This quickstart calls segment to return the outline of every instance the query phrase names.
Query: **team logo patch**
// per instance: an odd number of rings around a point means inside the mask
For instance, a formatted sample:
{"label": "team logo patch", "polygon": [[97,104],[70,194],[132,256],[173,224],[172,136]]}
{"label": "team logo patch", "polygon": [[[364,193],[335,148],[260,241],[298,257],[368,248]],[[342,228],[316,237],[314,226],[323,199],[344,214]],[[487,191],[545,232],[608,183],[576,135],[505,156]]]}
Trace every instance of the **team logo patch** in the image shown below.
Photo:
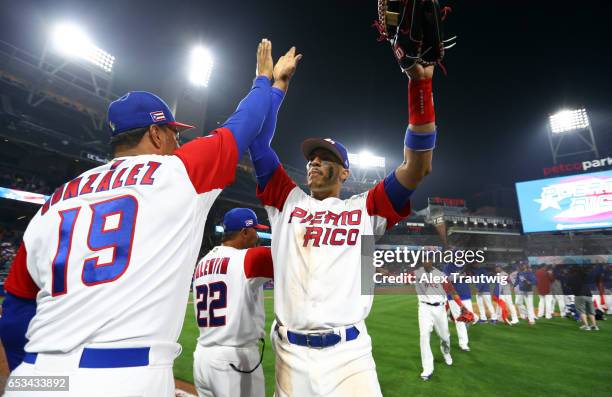
{"label": "team logo patch", "polygon": [[152,119],[155,122],[165,121],[166,119],[165,115],[164,115],[163,111],[156,111],[154,112],[150,112]]}
{"label": "team logo patch", "polygon": [[245,226],[249,227],[253,225],[254,223],[255,222],[251,219],[247,219],[245,222]]}
{"label": "team logo patch", "polygon": [[325,138],[324,140],[330,143],[335,145],[335,141],[330,138]]}

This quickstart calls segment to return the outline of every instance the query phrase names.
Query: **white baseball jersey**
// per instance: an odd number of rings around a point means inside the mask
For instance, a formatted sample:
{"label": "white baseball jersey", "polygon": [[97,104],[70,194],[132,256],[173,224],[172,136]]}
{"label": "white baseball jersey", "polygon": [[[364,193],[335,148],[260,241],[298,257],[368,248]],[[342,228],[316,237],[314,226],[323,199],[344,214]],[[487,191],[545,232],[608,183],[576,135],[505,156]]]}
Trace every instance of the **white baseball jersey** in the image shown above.
{"label": "white baseball jersey", "polygon": [[318,330],[354,324],[366,318],[370,310],[373,297],[361,294],[361,237],[365,235],[380,235],[399,220],[411,213],[409,204],[398,214],[394,209],[384,189],[384,181],[365,193],[343,200],[332,197],[322,200],[315,199],[297,187],[280,165],[262,190],[258,190],[258,195],[266,208],[273,231],[271,248],[274,263],[279,265],[275,268],[275,286],[274,291],[275,313],[280,323],[292,330]]}
{"label": "white baseball jersey", "polygon": [[444,287],[446,274],[435,268],[433,268],[431,272],[426,272],[424,268],[422,267],[414,271],[415,281],[415,288],[420,302],[435,304],[445,303],[447,300],[447,293]]}
{"label": "white baseball jersey", "polygon": [[263,284],[274,276],[270,248],[260,247],[241,250],[226,246],[216,246],[197,265],[194,273],[193,296],[196,320],[200,329],[199,344],[203,346],[227,346],[240,347],[254,344],[265,335],[264,325],[265,319],[263,296]]}
{"label": "white baseball jersey", "polygon": [[505,285],[500,282],[498,283],[499,287],[499,295],[512,295],[512,282],[509,275],[504,271],[500,271],[502,272],[497,273],[499,280],[501,280],[505,279],[506,281]]}
{"label": "white baseball jersey", "polygon": [[28,327],[26,352],[68,352],[84,344],[120,341],[159,341],[176,342],[182,327],[191,279],[201,243],[207,214],[222,188],[233,181],[238,156],[236,143],[231,132],[223,127],[216,134],[194,140],[177,149],[174,155],[142,155],[117,158],[106,164],[88,171],[58,188],[30,222],[6,284],[7,291],[22,298],[37,298],[37,310]]}

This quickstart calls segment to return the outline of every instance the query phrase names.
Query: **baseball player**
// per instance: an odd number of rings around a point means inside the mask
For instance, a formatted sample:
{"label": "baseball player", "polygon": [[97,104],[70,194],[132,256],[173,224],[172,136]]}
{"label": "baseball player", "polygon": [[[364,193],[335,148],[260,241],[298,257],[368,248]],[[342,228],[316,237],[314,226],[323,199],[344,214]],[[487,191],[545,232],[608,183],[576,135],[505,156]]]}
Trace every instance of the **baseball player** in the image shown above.
{"label": "baseball player", "polygon": [[[473,312],[471,289],[468,283],[461,281],[455,281],[453,284],[455,290],[459,296],[462,304],[468,311]],[[455,321],[456,330],[457,330],[459,348],[463,351],[470,352],[469,343],[468,326],[465,322]],[[449,293],[447,297],[449,304],[449,306],[452,317],[456,320],[461,315],[461,306],[453,298]],[[465,272],[465,267],[450,263],[444,267],[444,273],[448,276],[459,275]],[[478,316],[474,314],[474,323],[478,322]]]}
{"label": "baseball player", "polygon": [[425,381],[429,380],[433,374],[434,366],[433,356],[430,344],[430,338],[431,332],[435,330],[440,339],[440,347],[445,363],[450,366],[453,362],[450,352],[450,334],[446,310],[447,294],[454,294],[453,300],[461,307],[464,308],[459,296],[455,294],[451,283],[446,279],[446,275],[439,270],[434,268],[432,262],[424,262],[422,267],[418,269],[414,272],[415,289],[418,296],[418,314],[420,338],[420,346],[422,366],[423,370],[420,376]]}
{"label": "baseball player", "polygon": [[[249,148],[258,181],[257,194],[267,210],[273,232],[271,248],[274,263],[283,265],[276,267],[274,296],[276,321],[273,327],[272,337],[276,355],[276,396],[380,396],[381,392],[371,351],[371,341],[364,322],[371,308],[373,296],[361,294],[360,260],[361,252],[361,236],[381,234],[410,213],[410,196],[430,169],[436,131],[431,85],[434,66],[417,65],[410,69],[409,97],[410,119],[405,141],[404,162],[371,190],[344,200],[339,198],[342,185],[349,177],[350,167],[346,147],[333,139],[310,138],[302,143],[302,152],[307,160],[307,178],[310,194],[303,191],[288,176],[270,145],[274,129],[264,130]],[[272,107],[268,117],[275,117],[293,72],[279,73],[275,70],[275,86],[272,90]],[[294,52],[286,57],[298,59]]]}
{"label": "baseball player", "polygon": [[542,265],[535,273],[537,287],[539,300],[536,318],[540,318],[544,316],[547,319],[551,319],[554,311],[554,296],[551,292],[551,285],[554,279],[550,266]]}
{"label": "baseball player", "polygon": [[224,233],[221,245],[214,248],[197,264],[194,274],[193,293],[195,316],[200,332],[196,349],[194,353],[194,380],[199,397],[243,396],[248,397],[263,397],[265,393],[264,378],[258,346],[258,341],[263,339],[265,334],[264,327],[265,318],[263,296],[263,284],[273,278],[272,259],[270,249],[266,247],[255,247],[258,240],[257,230],[269,228],[259,224],[255,213],[247,208],[235,208],[226,213],[223,221]]}
{"label": "baseball player", "polygon": [[559,265],[553,265],[552,269],[553,279],[551,286],[551,294],[553,297],[551,312],[554,313],[554,308],[557,303],[559,307],[559,312],[561,317],[565,317],[566,313],[566,297],[563,290],[562,276],[560,270]]}
{"label": "baseball player", "polygon": [[[62,396],[175,396],[172,362],[181,350],[177,340],[182,327],[192,276],[203,234],[207,213],[224,186],[232,182],[238,159],[259,132],[269,106],[272,72],[271,43],[264,39],[259,45],[257,53],[257,75],[252,88],[229,119],[209,136],[197,138],[179,148],[179,132],[192,127],[176,121],[168,106],[158,97],[148,92],[130,92],[109,105],[108,116],[114,160],[88,171],[58,188],[30,222],[5,284],[9,300],[26,299],[36,306],[36,313],[29,323],[23,361],[11,374],[15,376],[44,375],[69,376],[69,391],[53,394]],[[19,392],[8,391],[5,396],[20,396]],[[48,395],[42,392],[30,392],[28,396]]]}
{"label": "baseball player", "polygon": [[[483,323],[487,322],[486,310],[490,311],[491,323],[495,324],[497,321],[497,313],[492,304],[490,285],[486,282],[478,282],[476,285],[477,294],[476,295],[477,304],[479,309],[479,315],[480,319],[479,322]],[[477,277],[483,276],[487,276],[488,272],[486,268],[482,268],[479,264],[475,263],[471,265],[473,275]]]}
{"label": "baseball player", "polygon": [[530,269],[528,263],[522,263],[520,269],[516,277],[515,286],[518,287],[518,292],[516,298],[516,304],[519,309],[519,312],[528,319],[529,325],[535,325],[535,317],[533,301],[533,287],[536,283],[536,277]]}
{"label": "baseball player", "polygon": [[[499,281],[495,283],[493,295],[493,300],[498,304],[497,311],[497,318],[501,318],[506,323],[512,325],[519,323],[516,310],[512,300],[512,284],[507,273],[506,273],[501,265],[496,265],[495,270]],[[508,313],[511,317],[511,320],[508,319]],[[504,279],[506,283],[502,283]]]}

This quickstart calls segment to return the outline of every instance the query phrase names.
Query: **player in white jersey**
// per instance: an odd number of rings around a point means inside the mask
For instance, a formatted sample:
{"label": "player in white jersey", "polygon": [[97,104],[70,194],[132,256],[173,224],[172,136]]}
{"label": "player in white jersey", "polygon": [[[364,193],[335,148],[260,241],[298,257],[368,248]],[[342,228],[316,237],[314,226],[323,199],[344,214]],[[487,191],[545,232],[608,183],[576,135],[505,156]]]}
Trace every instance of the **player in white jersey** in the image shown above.
{"label": "player in white jersey", "polygon": [[[512,325],[516,324],[519,322],[515,305],[513,304],[512,297],[512,292],[513,284],[510,280],[509,274],[505,272],[502,266],[499,264],[495,266],[496,275],[498,279],[494,286],[493,299],[497,304],[497,318],[501,318],[506,323]],[[511,319],[507,318],[510,313]]]}
{"label": "player in white jersey", "polygon": [[264,324],[265,320],[263,296],[263,284],[274,276],[270,249],[266,247],[255,247],[258,240],[256,229],[269,229],[259,224],[255,212],[246,208],[235,208],[225,214],[223,223],[224,233],[222,244],[212,249],[197,265],[194,273],[193,294],[196,321],[200,330],[200,334],[194,356],[194,381],[199,397],[264,397],[265,391],[264,378],[258,346],[259,340],[264,340]]}
{"label": "player in white jersey", "polygon": [[[313,138],[302,143],[302,152],[307,160],[307,178],[310,194],[306,193],[294,183],[284,170],[270,145],[273,135],[276,113],[288,86],[293,69],[283,75],[276,73],[271,110],[262,131],[249,149],[258,180],[257,193],[265,206],[272,226],[272,255],[275,265],[274,301],[276,320],[272,334],[276,357],[276,396],[380,396],[381,392],[371,351],[372,345],[364,321],[371,308],[373,296],[361,294],[361,236],[380,235],[410,213],[410,195],[431,168],[432,150],[435,144],[435,122],[431,85],[433,67],[416,66],[411,69],[409,90],[410,120],[405,142],[404,163],[371,190],[344,200],[340,198],[341,187],[349,175],[349,163],[346,148],[336,140]],[[294,53],[286,56],[297,58]]]}
{"label": "player in white jersey", "polygon": [[429,380],[433,374],[434,366],[433,356],[430,344],[430,333],[435,330],[440,339],[440,347],[445,363],[450,366],[453,362],[450,352],[450,334],[446,309],[447,294],[452,294],[455,302],[462,308],[464,307],[459,296],[455,294],[451,284],[444,273],[433,267],[432,262],[425,262],[422,267],[413,272],[416,292],[418,297],[418,312],[420,339],[420,347],[422,366],[423,370],[420,376],[425,381]]}
{"label": "player in white jersey", "polygon": [[[168,106],[158,96],[145,92],[130,92],[110,104],[108,115],[114,159],[106,164],[86,172],[57,189],[30,222],[5,285],[6,291],[17,298],[35,300],[36,313],[29,323],[24,361],[12,372],[12,376],[69,376],[69,391],[53,393],[57,396],[138,396],[143,397],[174,396],[173,361],[181,349],[176,342],[182,327],[191,279],[202,239],[207,213],[223,187],[232,182],[239,157],[259,131],[268,109],[272,72],[271,43],[262,39],[257,54],[257,77],[250,92],[227,122],[211,135],[193,140],[179,148],[178,132],[191,126],[176,122]],[[44,392],[30,392],[28,396],[49,395]],[[9,392],[5,396],[21,396],[19,392]]]}

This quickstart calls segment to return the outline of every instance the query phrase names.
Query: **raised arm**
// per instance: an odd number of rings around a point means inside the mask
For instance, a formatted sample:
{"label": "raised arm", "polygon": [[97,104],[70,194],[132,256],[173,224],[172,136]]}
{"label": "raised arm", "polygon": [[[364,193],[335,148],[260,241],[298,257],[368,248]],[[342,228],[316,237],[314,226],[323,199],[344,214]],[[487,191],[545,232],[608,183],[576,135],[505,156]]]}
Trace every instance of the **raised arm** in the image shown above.
{"label": "raised arm", "polygon": [[221,127],[231,130],[238,147],[239,157],[243,154],[261,129],[270,106],[270,88],[273,75],[272,44],[269,40],[263,39],[258,46],[257,57],[256,78],[248,95],[241,101],[236,110]]}
{"label": "raised arm", "polygon": [[407,205],[411,195],[426,175],[431,171],[432,157],[432,152],[435,145],[436,133],[435,116],[432,91],[432,81],[434,66],[425,66],[416,64],[406,72],[410,79],[408,91],[409,113],[409,123],[404,142],[404,160],[385,180],[385,190],[396,211],[399,211]]}
{"label": "raised arm", "polygon": [[216,189],[221,189],[233,182],[238,161],[249,145],[260,131],[270,104],[270,95],[273,66],[271,55],[271,44],[267,39],[263,39],[260,43],[257,50],[257,57],[256,78],[248,95],[241,101],[236,110],[222,126],[214,131],[211,135],[194,139],[176,150],[175,155],[179,157],[185,166],[189,177],[197,193],[203,193]]}
{"label": "raised arm", "polygon": [[278,157],[270,145],[274,135],[278,111],[288,88],[290,80],[296,70],[297,64],[302,57],[301,53],[296,55],[295,47],[292,47],[286,54],[280,57],[273,70],[274,80],[269,108],[260,133],[253,141],[249,147],[249,153],[255,170],[259,188],[263,190],[270,179],[280,164]]}

